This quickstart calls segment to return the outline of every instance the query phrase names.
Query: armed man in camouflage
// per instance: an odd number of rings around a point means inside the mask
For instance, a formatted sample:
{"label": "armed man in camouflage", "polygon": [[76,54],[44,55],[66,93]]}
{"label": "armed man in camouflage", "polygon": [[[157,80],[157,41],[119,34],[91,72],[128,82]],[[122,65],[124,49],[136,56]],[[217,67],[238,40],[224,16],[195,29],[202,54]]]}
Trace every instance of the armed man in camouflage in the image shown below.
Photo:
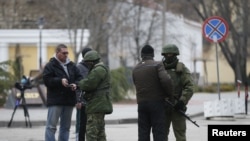
{"label": "armed man in camouflage", "polygon": [[[165,45],[162,49],[163,62],[164,66],[168,73],[171,77],[173,81],[175,91],[174,94],[174,108],[167,108],[166,111],[166,122],[167,136],[168,136],[170,128],[171,122],[176,140],[177,141],[186,141],[186,121],[185,117],[181,115],[177,110],[181,110],[185,112],[187,109],[186,105],[187,105],[193,94],[194,84],[191,74],[188,68],[181,62],[180,63],[178,57],[176,56],[180,54],[177,46],[173,44]],[[166,137],[166,141],[168,141],[168,137]]]}
{"label": "armed man in camouflage", "polygon": [[86,132],[86,137],[87,141],[106,141],[105,124],[105,114],[111,114],[113,110],[112,104],[110,98],[110,72],[108,68],[100,61],[100,57],[98,53],[96,51],[92,50],[91,50],[84,55],[84,60],[90,70],[87,76],[79,82],[79,86],[81,90],[85,91],[84,99],[87,101],[86,108],[87,119]]}

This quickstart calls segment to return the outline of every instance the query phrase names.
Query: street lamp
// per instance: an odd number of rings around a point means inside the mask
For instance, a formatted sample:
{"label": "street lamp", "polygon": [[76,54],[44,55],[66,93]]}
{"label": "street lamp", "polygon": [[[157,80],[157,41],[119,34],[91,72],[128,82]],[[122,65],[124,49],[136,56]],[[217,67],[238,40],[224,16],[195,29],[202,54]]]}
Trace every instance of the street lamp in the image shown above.
{"label": "street lamp", "polygon": [[42,17],[40,17],[38,21],[38,26],[40,31],[39,34],[39,68],[41,71],[42,65],[42,31],[44,24],[44,18]]}

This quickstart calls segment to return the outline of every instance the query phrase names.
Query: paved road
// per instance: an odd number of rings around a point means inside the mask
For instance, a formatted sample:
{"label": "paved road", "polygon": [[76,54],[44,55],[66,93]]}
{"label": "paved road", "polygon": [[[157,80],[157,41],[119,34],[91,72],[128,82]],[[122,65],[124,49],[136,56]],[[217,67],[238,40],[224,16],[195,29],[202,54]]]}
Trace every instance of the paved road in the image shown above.
{"label": "paved road", "polygon": [[[44,137],[46,113],[46,108],[32,109],[31,107],[29,110],[32,124],[32,128],[25,128],[23,110],[19,108],[14,118],[13,124],[10,128],[6,127],[12,113],[13,109],[0,108],[0,141],[43,141]],[[192,124],[191,122],[187,121],[187,141],[207,141],[207,129],[208,125],[213,124],[222,124],[229,125],[234,124],[238,125],[239,124],[250,125],[250,115],[249,117],[250,109],[249,103],[248,106],[248,115],[236,116],[229,118],[220,118],[207,120],[204,116],[203,106],[204,102],[212,100],[218,99],[218,95],[214,94],[195,94],[189,103],[187,112],[195,122],[201,126],[199,128]],[[137,117],[137,104],[114,104],[114,112],[106,117],[106,125],[107,141],[138,141]],[[75,141],[75,128],[74,121],[75,111],[72,118],[73,122],[72,127],[70,131],[70,141]],[[230,98],[234,99],[238,94],[234,92],[230,93],[222,94],[221,98]],[[169,141],[174,141],[173,133],[171,132]]]}
{"label": "paved road", "polygon": [[[187,121],[187,140],[192,141],[207,141],[207,128],[209,124],[224,124],[228,125],[235,124],[250,124],[250,116],[249,115],[239,118],[220,118],[207,120],[202,116],[196,117],[192,119],[198,123],[200,127],[197,127],[190,122]],[[44,132],[45,126],[36,126],[31,128],[17,127],[10,128],[4,127],[0,128],[0,141],[43,141],[44,136]],[[137,128],[137,124],[133,123],[131,124],[107,124],[106,127],[107,141],[137,141],[138,139],[137,135],[138,133]],[[75,139],[74,126],[72,126],[70,133],[70,141],[75,141]],[[172,131],[169,137],[169,140],[171,141],[175,140],[174,139]]]}

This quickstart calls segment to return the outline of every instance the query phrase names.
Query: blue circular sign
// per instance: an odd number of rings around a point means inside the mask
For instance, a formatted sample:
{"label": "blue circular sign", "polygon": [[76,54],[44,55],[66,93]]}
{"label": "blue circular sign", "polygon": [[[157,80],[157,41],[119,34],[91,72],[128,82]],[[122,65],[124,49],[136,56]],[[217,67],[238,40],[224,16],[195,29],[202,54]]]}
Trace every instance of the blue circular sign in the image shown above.
{"label": "blue circular sign", "polygon": [[203,33],[203,35],[208,41],[213,42],[219,42],[224,41],[224,40],[226,37],[228,33],[228,25],[226,21],[222,18],[217,16],[212,16],[214,17],[211,17],[205,20],[205,22],[203,24],[203,29],[202,27]]}

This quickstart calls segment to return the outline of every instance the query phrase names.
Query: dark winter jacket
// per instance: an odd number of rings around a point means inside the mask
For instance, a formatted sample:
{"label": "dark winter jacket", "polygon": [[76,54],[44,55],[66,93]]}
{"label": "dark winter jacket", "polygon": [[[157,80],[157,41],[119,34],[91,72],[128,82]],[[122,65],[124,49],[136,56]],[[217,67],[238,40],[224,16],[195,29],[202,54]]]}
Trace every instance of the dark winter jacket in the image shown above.
{"label": "dark winter jacket", "polygon": [[[81,76],[82,74],[82,79],[86,78],[88,74],[89,70],[88,67],[84,61],[83,59],[81,62],[77,64],[77,68],[79,69]],[[83,98],[83,95],[82,90],[79,89],[78,88],[76,93],[77,99],[76,98],[77,102],[81,102],[85,104],[86,104],[86,102]]]}
{"label": "dark winter jacket", "polygon": [[74,106],[76,102],[76,96],[75,91],[72,91],[70,87],[64,87],[62,84],[62,78],[66,78],[67,79],[69,84],[73,83],[77,84],[82,78],[82,77],[79,71],[76,66],[73,62],[69,61],[65,64],[67,67],[67,71],[68,69],[69,76],[68,76],[59,62],[56,58],[51,58],[49,62],[46,65],[43,72],[43,77],[44,83],[47,88],[47,106],[58,105],[70,106]]}
{"label": "dark winter jacket", "polygon": [[84,61],[83,59],[81,62],[77,64],[77,68],[79,69],[80,73],[84,79],[86,77],[89,71],[88,67],[87,66]]}
{"label": "dark winter jacket", "polygon": [[148,57],[143,60],[137,64],[135,68],[133,70],[133,81],[135,85],[136,89],[137,103],[148,101],[158,101],[168,97],[172,97],[173,93],[173,86],[172,81],[166,71],[162,63],[154,61],[152,57]]}

